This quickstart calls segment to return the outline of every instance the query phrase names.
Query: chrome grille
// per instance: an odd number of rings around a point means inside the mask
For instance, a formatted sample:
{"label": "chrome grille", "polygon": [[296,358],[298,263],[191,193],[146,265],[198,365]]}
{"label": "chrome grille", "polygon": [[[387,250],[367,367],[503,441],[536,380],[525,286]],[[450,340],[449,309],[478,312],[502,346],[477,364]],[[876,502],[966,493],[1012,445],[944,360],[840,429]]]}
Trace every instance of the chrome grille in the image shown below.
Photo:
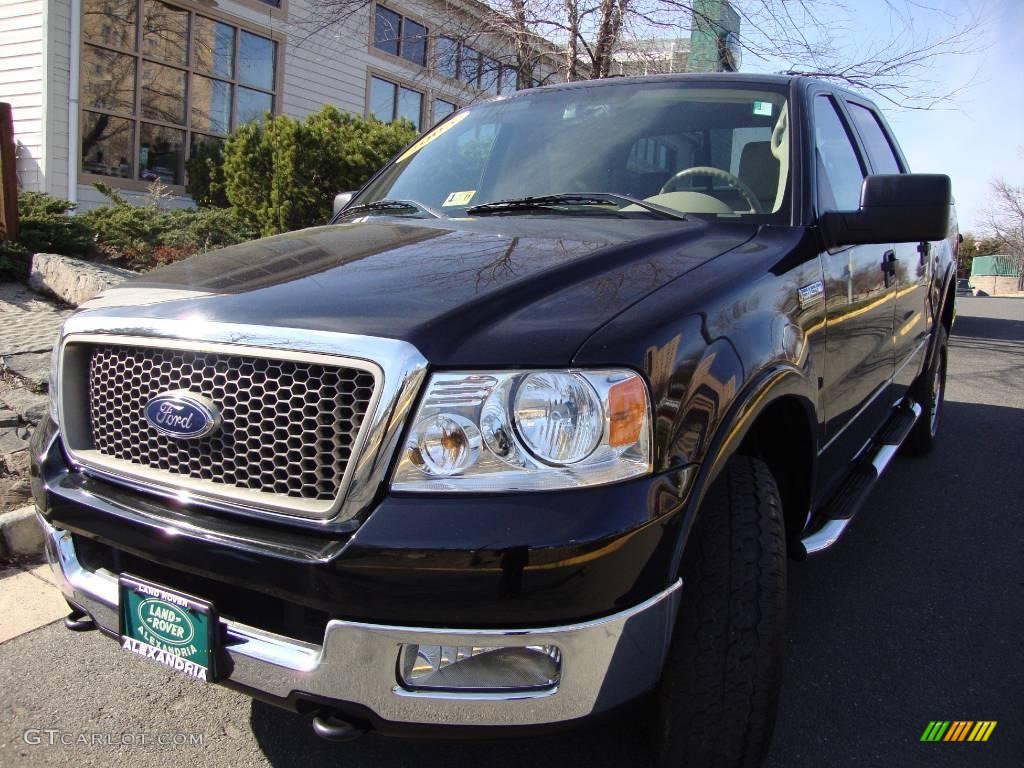
{"label": "chrome grille", "polygon": [[[89,418],[93,448],[100,454],[144,467],[239,489],[320,502],[334,500],[339,494],[359,431],[373,397],[374,375],[366,370],[306,362],[213,352],[99,344],[92,347],[89,357]],[[161,435],[144,420],[145,403],[160,393],[180,389],[209,397],[221,412],[222,426],[212,436],[183,442]]]}

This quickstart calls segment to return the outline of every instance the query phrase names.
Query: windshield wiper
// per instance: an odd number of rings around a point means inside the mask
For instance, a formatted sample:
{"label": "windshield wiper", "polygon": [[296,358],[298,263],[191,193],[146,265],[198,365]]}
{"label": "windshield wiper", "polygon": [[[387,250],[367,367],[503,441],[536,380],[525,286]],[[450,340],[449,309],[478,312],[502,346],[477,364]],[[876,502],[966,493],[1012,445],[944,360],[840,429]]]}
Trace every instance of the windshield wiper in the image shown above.
{"label": "windshield wiper", "polygon": [[599,193],[567,193],[528,197],[490,202],[469,207],[465,212],[469,215],[486,215],[529,210],[556,210],[561,206],[572,206],[577,207],[600,206],[634,205],[663,217],[679,220],[686,220],[686,215],[662,206],[616,193],[597,192]]}
{"label": "windshield wiper", "polygon": [[364,204],[349,207],[341,211],[332,219],[331,223],[335,223],[353,214],[359,214],[381,212],[397,213],[401,211],[408,211],[416,213],[425,213],[434,218],[441,218],[445,215],[425,205],[412,200],[385,199]]}

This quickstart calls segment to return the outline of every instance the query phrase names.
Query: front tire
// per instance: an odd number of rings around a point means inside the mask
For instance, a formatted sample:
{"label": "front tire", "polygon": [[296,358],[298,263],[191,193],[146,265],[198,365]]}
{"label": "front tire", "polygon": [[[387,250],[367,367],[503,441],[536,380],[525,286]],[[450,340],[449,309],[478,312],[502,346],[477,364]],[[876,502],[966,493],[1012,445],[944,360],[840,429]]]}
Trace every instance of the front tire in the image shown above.
{"label": "front tire", "polygon": [[785,611],[786,555],[783,513],[775,480],[766,464],[755,457],[735,456],[709,491],[690,536],[682,566],[683,590],[677,625],[656,697],[658,738],[657,764],[662,768],[734,768],[758,766],[767,751],[774,728],[781,677]]}

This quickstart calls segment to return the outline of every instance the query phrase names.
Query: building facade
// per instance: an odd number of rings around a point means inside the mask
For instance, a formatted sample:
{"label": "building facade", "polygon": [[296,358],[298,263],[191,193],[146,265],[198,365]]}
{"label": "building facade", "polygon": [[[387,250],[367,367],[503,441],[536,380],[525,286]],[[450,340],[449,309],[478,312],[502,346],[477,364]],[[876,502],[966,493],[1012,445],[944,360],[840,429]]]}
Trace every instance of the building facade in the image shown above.
{"label": "building facade", "polygon": [[613,62],[610,74],[622,76],[644,76],[654,74],[669,74],[689,71],[690,38],[664,38],[628,41],[620,45],[613,55]]}
{"label": "building facade", "polygon": [[[170,204],[191,205],[185,191],[186,159],[204,143],[220,141],[238,125],[272,112],[301,118],[328,103],[353,114],[372,116],[387,122],[404,117],[422,131],[458,107],[519,87],[519,72],[510,62],[510,43],[494,35],[465,35],[487,9],[473,0],[413,0],[325,5],[303,0],[0,0],[0,100],[13,104],[20,188],[66,197],[86,209],[106,201],[93,185],[103,181],[131,199],[143,196],[154,181],[161,181],[171,191]],[[528,87],[556,77],[559,63],[553,51],[538,53]],[[331,8],[336,15],[325,18],[323,8]]]}
{"label": "building facade", "polygon": [[689,71],[701,72],[716,71],[737,71],[740,66],[741,50],[739,42],[741,21],[739,15],[727,0],[695,0],[693,4],[693,15],[688,62]]}
{"label": "building facade", "polygon": [[708,72],[737,71],[740,63],[740,17],[727,0],[695,0],[689,37],[659,38],[624,40],[613,55],[612,75],[640,76],[689,72]]}
{"label": "building facade", "polygon": [[1022,268],[1021,260],[1010,255],[1000,254],[1001,255],[977,256],[972,260],[971,269],[970,284],[977,295],[989,295],[993,296],[1014,294],[1024,289],[1024,276],[1021,272]]}

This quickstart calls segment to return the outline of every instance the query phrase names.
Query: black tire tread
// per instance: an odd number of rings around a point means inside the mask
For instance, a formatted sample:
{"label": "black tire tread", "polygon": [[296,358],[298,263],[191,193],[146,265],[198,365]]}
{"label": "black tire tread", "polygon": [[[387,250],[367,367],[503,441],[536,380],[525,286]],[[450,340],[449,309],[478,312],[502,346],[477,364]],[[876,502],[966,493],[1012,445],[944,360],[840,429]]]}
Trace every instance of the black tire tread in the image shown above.
{"label": "black tire tread", "polygon": [[[936,332],[939,336],[934,359],[922,373],[920,382],[912,389],[922,410],[920,417],[901,447],[903,455],[914,456],[925,456],[930,453],[937,439],[931,432],[931,389],[936,365],[948,359],[948,336],[943,325],[939,324]],[[939,403],[940,417],[939,429],[941,429],[941,403]]]}
{"label": "black tire tread", "polygon": [[766,752],[773,732],[780,683],[785,605],[786,552],[782,510],[776,484],[766,464],[757,458],[738,456],[732,459],[705,499],[683,563],[683,596],[675,632],[658,696],[661,743],[657,762],[664,768],[744,768],[758,765]]}

